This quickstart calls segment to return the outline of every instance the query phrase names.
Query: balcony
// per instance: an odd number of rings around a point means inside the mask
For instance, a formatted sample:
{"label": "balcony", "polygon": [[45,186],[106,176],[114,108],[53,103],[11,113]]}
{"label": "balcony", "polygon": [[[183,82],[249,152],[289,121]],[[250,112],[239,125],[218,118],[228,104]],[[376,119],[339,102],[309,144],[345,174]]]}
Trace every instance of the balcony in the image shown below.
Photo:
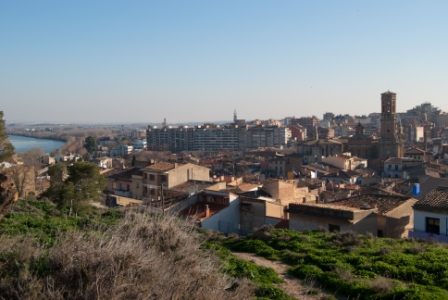
{"label": "balcony", "polygon": [[121,190],[114,189],[113,192],[115,195],[120,196],[127,197],[131,197],[132,195],[131,191]]}

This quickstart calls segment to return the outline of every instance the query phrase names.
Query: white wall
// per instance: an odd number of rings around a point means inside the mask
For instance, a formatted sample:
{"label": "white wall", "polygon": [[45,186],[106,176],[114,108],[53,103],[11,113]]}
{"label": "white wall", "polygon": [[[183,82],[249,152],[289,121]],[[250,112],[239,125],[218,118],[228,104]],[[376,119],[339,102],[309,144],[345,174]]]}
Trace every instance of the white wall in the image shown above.
{"label": "white wall", "polygon": [[[240,199],[236,198],[231,194],[228,201],[231,201],[229,206],[218,213],[202,221],[202,228],[213,230],[220,231],[219,221],[227,222],[231,223],[231,225],[240,223]],[[235,227],[229,225],[230,232],[240,233],[237,230],[231,230]],[[228,230],[223,230],[224,232]],[[233,202],[232,200],[233,197]]]}
{"label": "white wall", "polygon": [[426,230],[426,219],[427,217],[432,218],[436,218],[440,219],[440,235],[446,235],[448,232],[447,233],[448,221],[448,215],[444,214],[414,210],[414,230],[418,231],[422,231],[425,232]]}

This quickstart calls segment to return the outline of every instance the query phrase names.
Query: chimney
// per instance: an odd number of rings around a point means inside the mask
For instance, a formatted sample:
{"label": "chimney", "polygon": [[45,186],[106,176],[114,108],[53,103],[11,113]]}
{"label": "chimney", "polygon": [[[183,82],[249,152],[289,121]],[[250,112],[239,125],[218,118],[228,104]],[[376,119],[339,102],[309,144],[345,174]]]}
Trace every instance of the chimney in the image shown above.
{"label": "chimney", "polygon": [[210,216],[210,210],[208,204],[206,204],[205,207],[205,218],[211,217]]}
{"label": "chimney", "polygon": [[177,168],[178,167],[178,163],[176,163],[178,162],[174,163],[174,168]]}

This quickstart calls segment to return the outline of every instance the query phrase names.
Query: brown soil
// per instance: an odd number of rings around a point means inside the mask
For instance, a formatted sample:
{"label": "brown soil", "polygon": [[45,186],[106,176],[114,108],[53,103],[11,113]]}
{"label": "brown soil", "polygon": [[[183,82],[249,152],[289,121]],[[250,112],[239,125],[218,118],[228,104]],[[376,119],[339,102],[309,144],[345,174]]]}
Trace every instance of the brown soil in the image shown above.
{"label": "brown soil", "polygon": [[[287,273],[289,266],[281,262],[275,261],[271,261],[262,257],[249,253],[233,252],[231,253],[240,259],[248,260],[260,266],[267,267],[274,269],[285,282],[280,284],[276,284],[277,287],[280,288],[288,294],[296,299],[305,300],[315,300],[319,299],[327,293],[316,287],[317,283],[311,280],[311,281],[300,280],[297,278]],[[313,291],[313,296],[308,294]]]}

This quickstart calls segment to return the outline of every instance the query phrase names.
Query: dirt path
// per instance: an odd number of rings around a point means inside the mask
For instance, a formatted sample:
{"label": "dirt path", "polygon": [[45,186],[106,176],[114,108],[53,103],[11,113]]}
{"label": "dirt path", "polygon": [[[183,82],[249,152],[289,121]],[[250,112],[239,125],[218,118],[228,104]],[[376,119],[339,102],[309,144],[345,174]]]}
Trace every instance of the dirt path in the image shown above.
{"label": "dirt path", "polygon": [[[313,282],[306,282],[302,281],[291,275],[287,273],[289,266],[281,262],[275,261],[271,261],[262,257],[258,256],[254,254],[237,252],[232,252],[232,254],[241,259],[253,262],[259,266],[268,267],[274,269],[285,282],[277,285],[276,286],[282,289],[289,295],[296,299],[305,300],[314,300],[319,299],[324,295],[319,289],[315,287]],[[312,295],[307,295],[311,290],[318,294]]]}

